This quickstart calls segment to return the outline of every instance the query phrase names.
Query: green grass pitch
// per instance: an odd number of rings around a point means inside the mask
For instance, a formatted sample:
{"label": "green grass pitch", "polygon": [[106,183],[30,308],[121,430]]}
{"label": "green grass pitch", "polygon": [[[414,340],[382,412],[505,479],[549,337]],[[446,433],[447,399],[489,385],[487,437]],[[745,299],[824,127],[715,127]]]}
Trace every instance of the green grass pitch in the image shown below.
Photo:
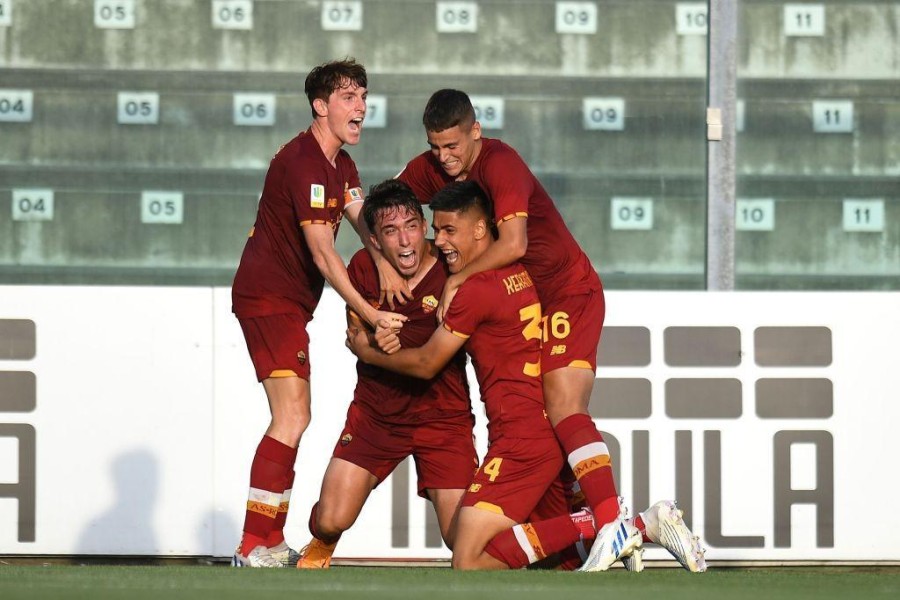
{"label": "green grass pitch", "polygon": [[119,599],[135,600],[150,599],[245,600],[268,599],[392,599],[440,600],[447,599],[532,600],[637,600],[641,599],[668,600],[738,599],[759,600],[808,598],[817,600],[900,599],[900,568],[880,567],[713,569],[702,575],[674,569],[648,569],[638,575],[617,569],[603,574],[522,571],[508,572],[456,572],[442,568],[393,568],[339,567],[326,571],[235,569],[218,566],[36,566],[0,565],[0,599],[50,600],[57,598],[94,600]]}

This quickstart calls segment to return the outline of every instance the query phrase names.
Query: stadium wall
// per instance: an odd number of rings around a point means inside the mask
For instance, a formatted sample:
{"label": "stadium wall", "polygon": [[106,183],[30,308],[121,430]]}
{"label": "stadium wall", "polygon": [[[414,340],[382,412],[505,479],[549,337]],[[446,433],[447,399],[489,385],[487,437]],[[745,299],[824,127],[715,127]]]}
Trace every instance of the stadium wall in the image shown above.
{"label": "stadium wall", "polygon": [[[616,456],[619,487],[633,509],[658,499],[677,496],[696,532],[705,539],[710,560],[884,561],[900,557],[900,520],[878,517],[878,535],[867,534],[875,510],[891,515],[890,500],[900,489],[891,461],[900,451],[894,425],[900,421],[896,340],[900,338],[899,293],[627,292],[608,292],[608,315],[591,409]],[[264,394],[254,377],[239,328],[230,311],[229,288],[0,286],[0,554],[66,555],[229,556],[239,538],[250,459],[268,420]],[[313,422],[301,446],[287,537],[298,548],[308,540],[306,521],[355,385],[353,358],[344,347],[343,304],[327,289],[312,327]],[[340,541],[338,557],[446,558],[430,509],[415,495],[414,470],[406,463],[374,492],[355,527]],[[483,414],[473,385],[480,452],[484,452]],[[666,558],[659,550],[648,550],[646,558]]]}

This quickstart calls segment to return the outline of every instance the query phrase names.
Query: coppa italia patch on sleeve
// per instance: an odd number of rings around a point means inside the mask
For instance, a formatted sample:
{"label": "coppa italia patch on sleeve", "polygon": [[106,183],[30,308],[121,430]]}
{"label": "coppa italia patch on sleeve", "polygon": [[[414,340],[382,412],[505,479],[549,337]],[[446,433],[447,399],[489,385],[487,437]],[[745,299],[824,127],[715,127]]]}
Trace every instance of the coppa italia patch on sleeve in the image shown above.
{"label": "coppa italia patch on sleeve", "polygon": [[345,200],[347,204],[354,202],[358,202],[363,200],[362,189],[358,187],[347,189],[347,194]]}
{"label": "coppa italia patch on sleeve", "polygon": [[324,208],[325,204],[325,193],[324,186],[319,184],[311,184],[310,195],[310,206],[313,208]]}

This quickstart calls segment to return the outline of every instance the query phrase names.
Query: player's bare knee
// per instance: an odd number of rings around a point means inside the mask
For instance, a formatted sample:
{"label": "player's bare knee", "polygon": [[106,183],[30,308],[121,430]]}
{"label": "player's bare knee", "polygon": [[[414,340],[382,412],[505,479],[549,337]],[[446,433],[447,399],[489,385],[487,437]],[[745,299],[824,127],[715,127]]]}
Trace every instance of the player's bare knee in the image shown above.
{"label": "player's bare knee", "polygon": [[343,514],[339,511],[330,509],[328,505],[323,505],[320,501],[316,513],[316,529],[320,536],[326,539],[335,538],[339,536],[351,527],[355,521],[354,515]]}
{"label": "player's bare knee", "polygon": [[590,396],[584,397],[580,394],[576,394],[552,393],[545,389],[544,397],[545,405],[545,411],[549,420],[553,426],[569,416],[576,414],[588,414],[588,407],[590,400]]}
{"label": "player's bare knee", "polygon": [[298,402],[291,405],[283,410],[273,413],[272,418],[273,425],[281,430],[289,432],[294,435],[299,439],[308,427],[311,421],[311,416],[309,407],[304,404]]}
{"label": "player's bare knee", "polygon": [[441,535],[443,541],[447,548],[452,552],[454,543],[454,539],[453,535],[449,532],[442,532]]}
{"label": "player's bare knee", "polygon": [[479,556],[473,555],[469,552],[465,553],[454,552],[451,559],[451,565],[454,570],[476,570],[484,568],[479,560]]}
{"label": "player's bare knee", "polygon": [[581,412],[577,404],[572,402],[568,402],[563,400],[552,401],[545,397],[545,411],[552,426],[556,426],[559,422],[572,415]]}

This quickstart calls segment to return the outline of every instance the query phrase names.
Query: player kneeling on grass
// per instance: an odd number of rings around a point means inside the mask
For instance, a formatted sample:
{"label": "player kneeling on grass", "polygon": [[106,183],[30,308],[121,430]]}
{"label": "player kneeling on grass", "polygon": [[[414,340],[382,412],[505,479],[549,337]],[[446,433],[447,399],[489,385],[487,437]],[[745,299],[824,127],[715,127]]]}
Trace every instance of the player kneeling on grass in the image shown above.
{"label": "player kneeling on grass", "polygon": [[[458,569],[493,569],[520,568],[561,551],[584,539],[598,537],[590,511],[570,515],[558,477],[564,459],[544,410],[540,372],[542,317],[538,296],[527,270],[519,263],[474,274],[463,283],[448,310],[442,325],[421,348],[405,348],[389,355],[377,350],[363,330],[349,328],[347,345],[364,363],[429,380],[464,347],[472,357],[488,419],[489,451],[462,500],[457,520],[452,563]],[[466,181],[451,183],[431,199],[436,246],[441,250],[451,273],[456,273],[483,254],[494,242],[496,231],[491,218],[492,206],[477,182]],[[595,544],[604,547],[603,569],[631,554],[642,545],[639,531],[619,518],[603,527]],[[544,519],[527,522],[532,515]],[[381,339],[381,348],[389,346]]]}
{"label": "player kneeling on grass", "polygon": [[[410,455],[415,459],[419,494],[433,502],[443,539],[449,548],[453,546],[451,522],[478,463],[472,436],[473,421],[465,372],[465,353],[458,349],[427,381],[390,372],[361,362],[357,364],[358,381],[346,421],[325,474],[318,502],[313,507],[308,524],[314,539],[302,551],[297,568],[327,568],[341,534],[353,525],[372,490]],[[438,258],[438,250],[426,239],[427,225],[420,203],[407,184],[393,179],[372,187],[361,209],[374,246],[405,280],[413,298],[397,306],[397,311],[408,318],[396,340],[405,347],[422,346],[438,327],[433,314],[448,275],[446,264]],[[351,260],[347,270],[353,287],[379,311],[382,302],[378,271],[371,255],[362,249]],[[348,311],[348,326],[360,332],[369,330],[355,314]]]}

